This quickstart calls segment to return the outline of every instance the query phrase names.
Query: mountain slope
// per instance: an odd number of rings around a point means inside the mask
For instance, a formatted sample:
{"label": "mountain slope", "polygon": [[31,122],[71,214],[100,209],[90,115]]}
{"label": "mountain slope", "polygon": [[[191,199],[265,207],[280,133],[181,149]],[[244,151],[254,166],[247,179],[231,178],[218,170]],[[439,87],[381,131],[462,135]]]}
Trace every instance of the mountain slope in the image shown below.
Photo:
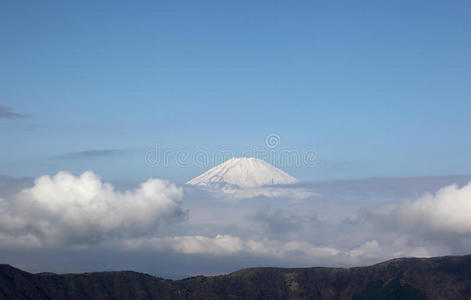
{"label": "mountain slope", "polygon": [[187,184],[194,185],[208,186],[226,184],[234,185],[240,187],[255,187],[273,184],[289,184],[297,182],[296,178],[260,159],[243,157],[239,158],[232,158],[221,164],[216,166],[197,177],[187,182]]}
{"label": "mountain slope", "polygon": [[439,300],[443,299],[466,300],[471,294],[471,255],[458,257],[441,257],[425,259],[413,258],[396,259],[368,267],[360,267],[348,269],[334,268],[298,268],[294,269],[272,268],[255,268],[241,270],[228,275],[208,277],[200,276],[177,281],[166,280],[135,272],[107,272],[57,275],[49,273],[31,274],[6,265],[0,265],[0,299],[137,299],[202,299],[206,300],[217,299],[268,299],[272,300],[283,299],[335,299],[374,300],[389,299],[415,300],[428,299]]}

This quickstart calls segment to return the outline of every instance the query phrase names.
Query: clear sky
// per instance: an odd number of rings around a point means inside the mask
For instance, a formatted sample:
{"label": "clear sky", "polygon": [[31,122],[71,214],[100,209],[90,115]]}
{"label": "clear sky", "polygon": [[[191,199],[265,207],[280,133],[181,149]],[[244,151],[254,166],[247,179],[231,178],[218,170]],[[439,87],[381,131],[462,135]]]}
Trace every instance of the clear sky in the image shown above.
{"label": "clear sky", "polygon": [[281,138],[277,149],[316,153],[317,167],[284,168],[303,181],[368,177],[460,174],[471,173],[471,141],[469,134],[471,123],[471,2],[466,0],[434,1],[180,1],[163,1],[2,1],[0,7],[0,174],[15,176],[36,176],[66,170],[76,173],[91,169],[108,180],[138,181],[153,176],[184,182],[208,168],[191,163],[183,168],[171,161],[168,165],[151,166],[145,161],[146,153],[156,145],[173,153],[184,151],[191,156],[197,151],[212,153],[222,150],[231,150],[235,153],[266,148],[265,137],[274,132]]}

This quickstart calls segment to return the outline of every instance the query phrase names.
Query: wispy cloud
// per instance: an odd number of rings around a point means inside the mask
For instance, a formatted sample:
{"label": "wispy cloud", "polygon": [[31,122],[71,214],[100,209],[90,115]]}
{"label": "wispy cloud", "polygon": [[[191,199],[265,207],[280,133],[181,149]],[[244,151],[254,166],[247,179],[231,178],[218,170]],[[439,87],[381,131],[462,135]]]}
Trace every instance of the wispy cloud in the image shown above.
{"label": "wispy cloud", "polygon": [[74,152],[65,153],[57,155],[54,157],[65,159],[81,159],[94,158],[113,157],[122,155],[127,151],[120,149],[99,149],[97,150],[89,150]]}
{"label": "wispy cloud", "polygon": [[24,115],[17,113],[11,110],[11,108],[5,106],[1,106],[0,104],[0,120],[1,118],[8,119],[19,118],[24,117]]}

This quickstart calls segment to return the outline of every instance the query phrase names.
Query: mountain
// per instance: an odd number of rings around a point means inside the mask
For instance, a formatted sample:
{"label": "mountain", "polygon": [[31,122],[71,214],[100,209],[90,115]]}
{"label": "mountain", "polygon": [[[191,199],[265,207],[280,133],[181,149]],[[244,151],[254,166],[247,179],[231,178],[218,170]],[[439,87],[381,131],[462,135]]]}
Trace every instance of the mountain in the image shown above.
{"label": "mountain", "polygon": [[345,268],[254,268],[241,270],[228,275],[207,277],[201,276],[175,281],[167,280],[131,271],[56,275],[52,273],[31,274],[7,265],[0,265],[0,299],[16,300],[23,299],[68,299],[72,300],[105,299],[142,299],[203,300],[224,299],[257,300],[268,299],[272,300],[285,299],[299,300],[310,299],[329,300],[333,299],[344,300],[397,300],[443,300],[447,299],[460,300],[470,299],[471,291],[471,255],[429,258],[406,258],[396,259],[367,267]]}
{"label": "mountain", "polygon": [[197,177],[187,182],[187,184],[205,186],[210,186],[231,185],[239,187],[257,187],[265,185],[291,184],[297,182],[297,179],[261,159],[253,158],[242,157],[238,158],[232,158],[219,165],[214,167]]}

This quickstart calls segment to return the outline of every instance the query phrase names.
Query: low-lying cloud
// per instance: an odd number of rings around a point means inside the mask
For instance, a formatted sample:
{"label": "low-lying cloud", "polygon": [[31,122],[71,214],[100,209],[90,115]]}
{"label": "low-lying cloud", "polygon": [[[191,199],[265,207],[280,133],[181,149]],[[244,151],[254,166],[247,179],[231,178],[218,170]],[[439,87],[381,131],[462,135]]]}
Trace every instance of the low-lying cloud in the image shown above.
{"label": "low-lying cloud", "polygon": [[248,255],[262,258],[268,258],[283,264],[292,264],[308,266],[314,262],[318,264],[322,262],[329,265],[355,265],[402,256],[431,256],[434,252],[422,247],[413,246],[399,243],[395,244],[382,244],[376,240],[369,240],[355,246],[345,249],[327,245],[319,245],[303,240],[291,240],[285,241],[260,237],[242,238],[238,236],[228,235],[202,236],[197,235],[193,236],[185,236],[142,238],[128,239],[120,241],[119,247],[133,251],[145,250],[159,252],[168,251],[185,255],[215,256],[228,258]]}
{"label": "low-lying cloud", "polygon": [[[251,265],[280,266],[352,266],[369,264],[396,257],[409,256],[429,256],[467,253],[471,246],[471,188],[470,177],[417,178],[407,179],[374,179],[295,185],[287,187],[271,187],[286,192],[285,196],[271,197],[258,195],[252,198],[229,201],[220,193],[188,186],[178,186],[165,180],[149,179],[136,188],[123,191],[103,181],[93,172],[86,172],[78,176],[65,172],[60,172],[54,176],[41,176],[33,182],[28,179],[20,184],[10,178],[4,178],[5,185],[18,185],[17,191],[0,189],[0,254],[11,253],[18,249],[34,249],[38,253],[74,251],[85,261],[96,255],[109,256],[108,266],[116,264],[110,257],[120,257],[120,263],[141,261],[147,272],[153,268],[158,271],[187,270],[198,264],[198,272],[231,271]],[[311,195],[306,198],[296,196],[298,192],[307,192]],[[135,269],[131,263],[126,268]],[[18,254],[18,261],[24,258]]]}
{"label": "low-lying cloud", "polygon": [[194,189],[199,189],[217,198],[225,200],[240,200],[258,198],[277,198],[300,199],[305,199],[313,196],[313,192],[295,185],[269,185],[257,187],[241,187],[234,185],[224,184],[222,185],[215,185],[208,187],[204,186],[204,187],[195,186]]}
{"label": "low-lying cloud", "polygon": [[237,236],[225,235],[217,235],[213,237],[195,235],[197,236],[180,236],[163,238],[137,239],[129,240],[124,243],[128,249],[144,247],[159,250],[171,249],[177,252],[187,254],[202,254],[219,255],[224,256],[241,253],[246,253],[256,255],[266,255],[278,257],[283,257],[288,254],[292,254],[301,255],[309,257],[325,257],[340,254],[339,250],[333,248],[318,246],[302,241],[292,241],[285,243],[280,243],[279,241],[264,239],[254,239],[256,238],[243,239]]}

